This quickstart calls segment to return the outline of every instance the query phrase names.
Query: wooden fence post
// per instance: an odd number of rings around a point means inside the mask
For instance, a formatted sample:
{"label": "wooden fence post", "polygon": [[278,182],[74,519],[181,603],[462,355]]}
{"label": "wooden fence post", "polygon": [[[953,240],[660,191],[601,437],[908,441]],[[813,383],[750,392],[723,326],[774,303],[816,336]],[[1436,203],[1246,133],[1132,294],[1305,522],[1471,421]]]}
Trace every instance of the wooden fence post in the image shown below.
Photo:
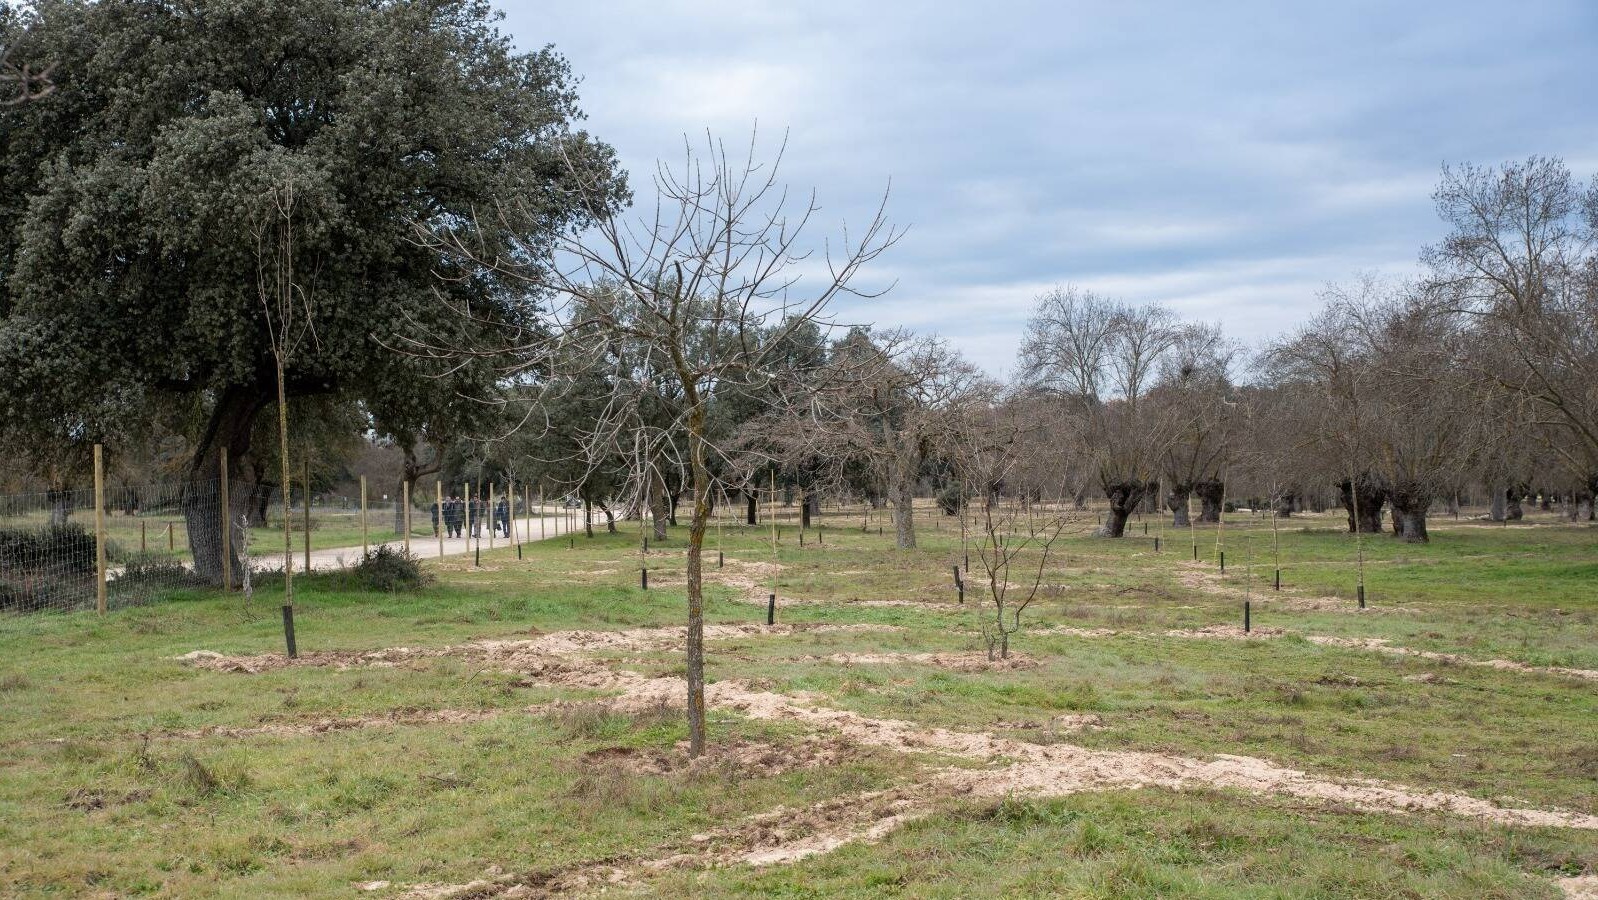
{"label": "wooden fence post", "polygon": [[229,496],[228,451],[224,445],[220,450],[220,483],[219,506],[222,534],[222,557],[223,593],[230,592],[232,586],[231,535]]}
{"label": "wooden fence post", "polygon": [[410,552],[411,522],[411,509],[409,489],[410,482],[402,479],[402,527],[404,531],[402,542],[403,550],[408,556]]}
{"label": "wooden fence post", "polygon": [[361,475],[360,480],[360,520],[362,536],[363,561],[369,553],[369,540],[367,506],[367,486],[366,475]]}
{"label": "wooden fence post", "polygon": [[489,548],[493,551],[495,544],[495,534],[497,527],[495,501],[495,489],[492,480],[488,486],[488,516],[490,520],[490,531]]}
{"label": "wooden fence post", "polygon": [[107,586],[106,541],[104,516],[103,467],[102,445],[97,443],[93,446],[94,483],[96,567],[97,575],[97,612],[103,616],[107,611]]}
{"label": "wooden fence post", "polygon": [[312,492],[310,476],[310,458],[309,449],[307,446],[303,467],[304,495],[304,512],[303,516],[304,536],[304,570],[308,573],[312,570],[311,557],[311,514]]}
{"label": "wooden fence post", "polygon": [[437,535],[440,561],[445,556],[445,536],[444,499],[442,493],[442,481],[437,479],[435,484],[437,513],[435,530]]}

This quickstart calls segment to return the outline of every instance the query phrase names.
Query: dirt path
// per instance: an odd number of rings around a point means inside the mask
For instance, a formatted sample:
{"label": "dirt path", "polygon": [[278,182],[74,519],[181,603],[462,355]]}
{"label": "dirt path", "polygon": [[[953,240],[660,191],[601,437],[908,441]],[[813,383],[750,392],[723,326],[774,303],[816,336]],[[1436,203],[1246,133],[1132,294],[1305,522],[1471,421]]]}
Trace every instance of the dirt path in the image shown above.
{"label": "dirt path", "polygon": [[[437,536],[412,536],[409,551],[423,560],[470,554],[480,547],[485,551],[513,546],[509,538],[499,537],[490,542],[486,529],[479,541],[469,537],[443,539],[442,548]],[[362,550],[360,544],[346,547],[313,549],[310,555],[311,568],[320,571],[343,569],[360,561]],[[551,537],[567,533],[565,518],[559,516],[518,518],[515,525],[517,537],[526,542],[537,540],[540,535]],[[252,566],[260,571],[282,567],[282,554],[256,554],[251,557]],[[403,539],[372,542],[372,549],[383,546],[398,550],[404,547]],[[303,571],[305,557],[302,549],[297,549],[293,556],[295,571]]]}

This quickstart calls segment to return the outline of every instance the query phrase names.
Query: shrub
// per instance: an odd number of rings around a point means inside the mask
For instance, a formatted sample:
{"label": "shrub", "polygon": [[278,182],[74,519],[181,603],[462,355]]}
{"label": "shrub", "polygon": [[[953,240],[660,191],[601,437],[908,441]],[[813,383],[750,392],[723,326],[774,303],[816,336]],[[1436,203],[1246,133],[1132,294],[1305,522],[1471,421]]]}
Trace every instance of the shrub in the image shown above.
{"label": "shrub", "polygon": [[967,502],[960,484],[950,484],[937,494],[937,504],[944,515],[951,516],[957,515]]}
{"label": "shrub", "polygon": [[388,592],[417,589],[429,583],[432,577],[421,568],[420,558],[387,545],[381,545],[369,551],[351,571],[354,578],[363,588],[374,591]]}

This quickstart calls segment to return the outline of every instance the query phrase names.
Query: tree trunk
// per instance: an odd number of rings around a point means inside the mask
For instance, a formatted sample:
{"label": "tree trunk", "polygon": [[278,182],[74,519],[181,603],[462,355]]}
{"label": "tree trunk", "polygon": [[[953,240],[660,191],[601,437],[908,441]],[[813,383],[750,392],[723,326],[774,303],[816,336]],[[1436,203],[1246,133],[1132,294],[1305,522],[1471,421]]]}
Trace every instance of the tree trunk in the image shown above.
{"label": "tree trunk", "polygon": [[802,510],[802,528],[809,528],[813,527],[813,518],[819,515],[819,496],[807,492]]}
{"label": "tree trunk", "polygon": [[663,484],[657,476],[651,479],[650,501],[653,539],[657,541],[663,541],[667,539],[667,527],[670,516],[669,509],[669,501]]}
{"label": "tree trunk", "polygon": [[679,497],[678,493],[673,492],[668,494],[667,519],[669,525],[674,527],[678,525],[677,512]]}
{"label": "tree trunk", "polygon": [[1194,483],[1193,490],[1201,500],[1201,512],[1198,522],[1203,523],[1219,523],[1224,501],[1224,484],[1220,480],[1206,479]]}
{"label": "tree trunk", "polygon": [[49,510],[48,522],[50,526],[64,526],[69,522],[72,509],[72,492],[64,487],[52,487],[46,491],[46,497]]}
{"label": "tree trunk", "polygon": [[1522,492],[1513,488],[1506,492],[1505,501],[1505,516],[1508,521],[1521,521],[1524,517],[1524,512],[1522,504]]}
{"label": "tree trunk", "polygon": [[758,525],[758,498],[756,494],[752,493],[746,493],[746,524],[750,526]]}
{"label": "tree trunk", "polygon": [[1359,488],[1356,504],[1349,479],[1345,479],[1338,485],[1341,503],[1347,512],[1350,534],[1356,531],[1356,505],[1358,516],[1357,528],[1360,533],[1379,534],[1382,530],[1382,506],[1386,503],[1387,491],[1375,477],[1367,473],[1358,478]]}
{"label": "tree trunk", "polygon": [[601,502],[599,505],[606,518],[606,523],[607,533],[613,534],[618,533],[615,517],[608,504]]}
{"label": "tree trunk", "polygon": [[1507,489],[1493,486],[1490,490],[1489,521],[1500,522],[1507,520],[1506,499]]}
{"label": "tree trunk", "polygon": [[1296,494],[1292,493],[1286,493],[1278,497],[1274,505],[1274,515],[1278,518],[1285,519],[1291,517],[1298,498]]}
{"label": "tree trunk", "polygon": [[892,489],[893,514],[897,549],[905,550],[916,548],[916,537],[914,527],[913,506],[915,479],[906,477],[900,479]]}
{"label": "tree trunk", "polygon": [[[182,491],[181,502],[195,576],[215,585],[222,585],[222,537],[219,489],[221,448],[227,446],[230,466],[230,508],[245,509],[249,491],[244,478],[238,477],[236,471],[248,452],[255,418],[267,403],[263,396],[246,393],[240,389],[227,389],[220,395],[194,452]],[[231,548],[233,558],[229,567],[236,585],[243,572],[235,542]]]}
{"label": "tree trunk", "polygon": [[1127,520],[1141,502],[1146,493],[1153,488],[1147,483],[1138,481],[1124,481],[1106,485],[1104,489],[1110,508],[1099,531],[1100,536],[1115,538],[1124,537]]}
{"label": "tree trunk", "polygon": [[586,538],[593,538],[594,536],[592,511],[593,505],[589,498],[582,499],[583,508],[584,530]]}
{"label": "tree trunk", "polygon": [[1167,507],[1173,514],[1172,526],[1179,528],[1189,527],[1191,523],[1188,508],[1189,504],[1190,492],[1186,485],[1176,485],[1167,494],[1165,502]]}
{"label": "tree trunk", "polygon": [[1423,543],[1429,541],[1427,530],[1427,515],[1432,499],[1429,490],[1415,484],[1401,485],[1394,486],[1389,495],[1393,511],[1394,536],[1407,543]]}
{"label": "tree trunk", "polygon": [[690,525],[686,565],[687,573],[688,617],[686,643],[687,716],[689,721],[690,742],[689,755],[695,759],[703,754],[706,742],[704,689],[703,594],[702,562],[704,541],[712,511],[711,486],[704,435],[706,417],[702,404],[695,402],[688,416],[693,508]]}

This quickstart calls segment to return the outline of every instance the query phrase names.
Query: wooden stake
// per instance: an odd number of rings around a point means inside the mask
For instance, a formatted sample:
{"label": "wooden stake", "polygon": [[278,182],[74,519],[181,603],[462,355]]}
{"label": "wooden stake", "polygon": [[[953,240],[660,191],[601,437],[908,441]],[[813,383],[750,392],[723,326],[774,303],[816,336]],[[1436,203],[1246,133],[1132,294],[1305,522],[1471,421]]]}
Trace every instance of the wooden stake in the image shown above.
{"label": "wooden stake", "polygon": [[367,506],[367,484],[366,475],[361,475],[360,480],[360,517],[362,537],[363,559],[369,555],[369,536]]}
{"label": "wooden stake", "polygon": [[229,592],[232,586],[230,508],[229,496],[228,449],[224,446],[220,448],[220,493],[219,502],[222,544],[222,557],[221,561],[224,593]]}
{"label": "wooden stake", "polygon": [[97,612],[103,616],[107,611],[107,586],[106,541],[104,514],[103,473],[103,453],[101,444],[96,443],[93,448],[94,481],[96,569],[97,575]]}
{"label": "wooden stake", "polygon": [[410,552],[411,522],[411,509],[408,480],[402,480],[402,509],[401,524],[404,533],[402,537],[402,545],[405,552],[408,556]]}
{"label": "wooden stake", "polygon": [[439,478],[435,483],[437,514],[437,523],[438,555],[441,560],[445,554],[445,535],[446,529],[444,511],[444,499],[442,493],[442,482]]}
{"label": "wooden stake", "polygon": [[495,515],[496,511],[495,502],[495,492],[494,485],[491,481],[488,486],[488,510],[490,522],[490,532],[489,549],[494,550],[496,526]]}
{"label": "wooden stake", "polygon": [[307,446],[303,467],[304,489],[305,493],[304,500],[305,504],[303,517],[304,533],[304,569],[308,574],[311,570],[311,498],[310,461],[309,450]]}

